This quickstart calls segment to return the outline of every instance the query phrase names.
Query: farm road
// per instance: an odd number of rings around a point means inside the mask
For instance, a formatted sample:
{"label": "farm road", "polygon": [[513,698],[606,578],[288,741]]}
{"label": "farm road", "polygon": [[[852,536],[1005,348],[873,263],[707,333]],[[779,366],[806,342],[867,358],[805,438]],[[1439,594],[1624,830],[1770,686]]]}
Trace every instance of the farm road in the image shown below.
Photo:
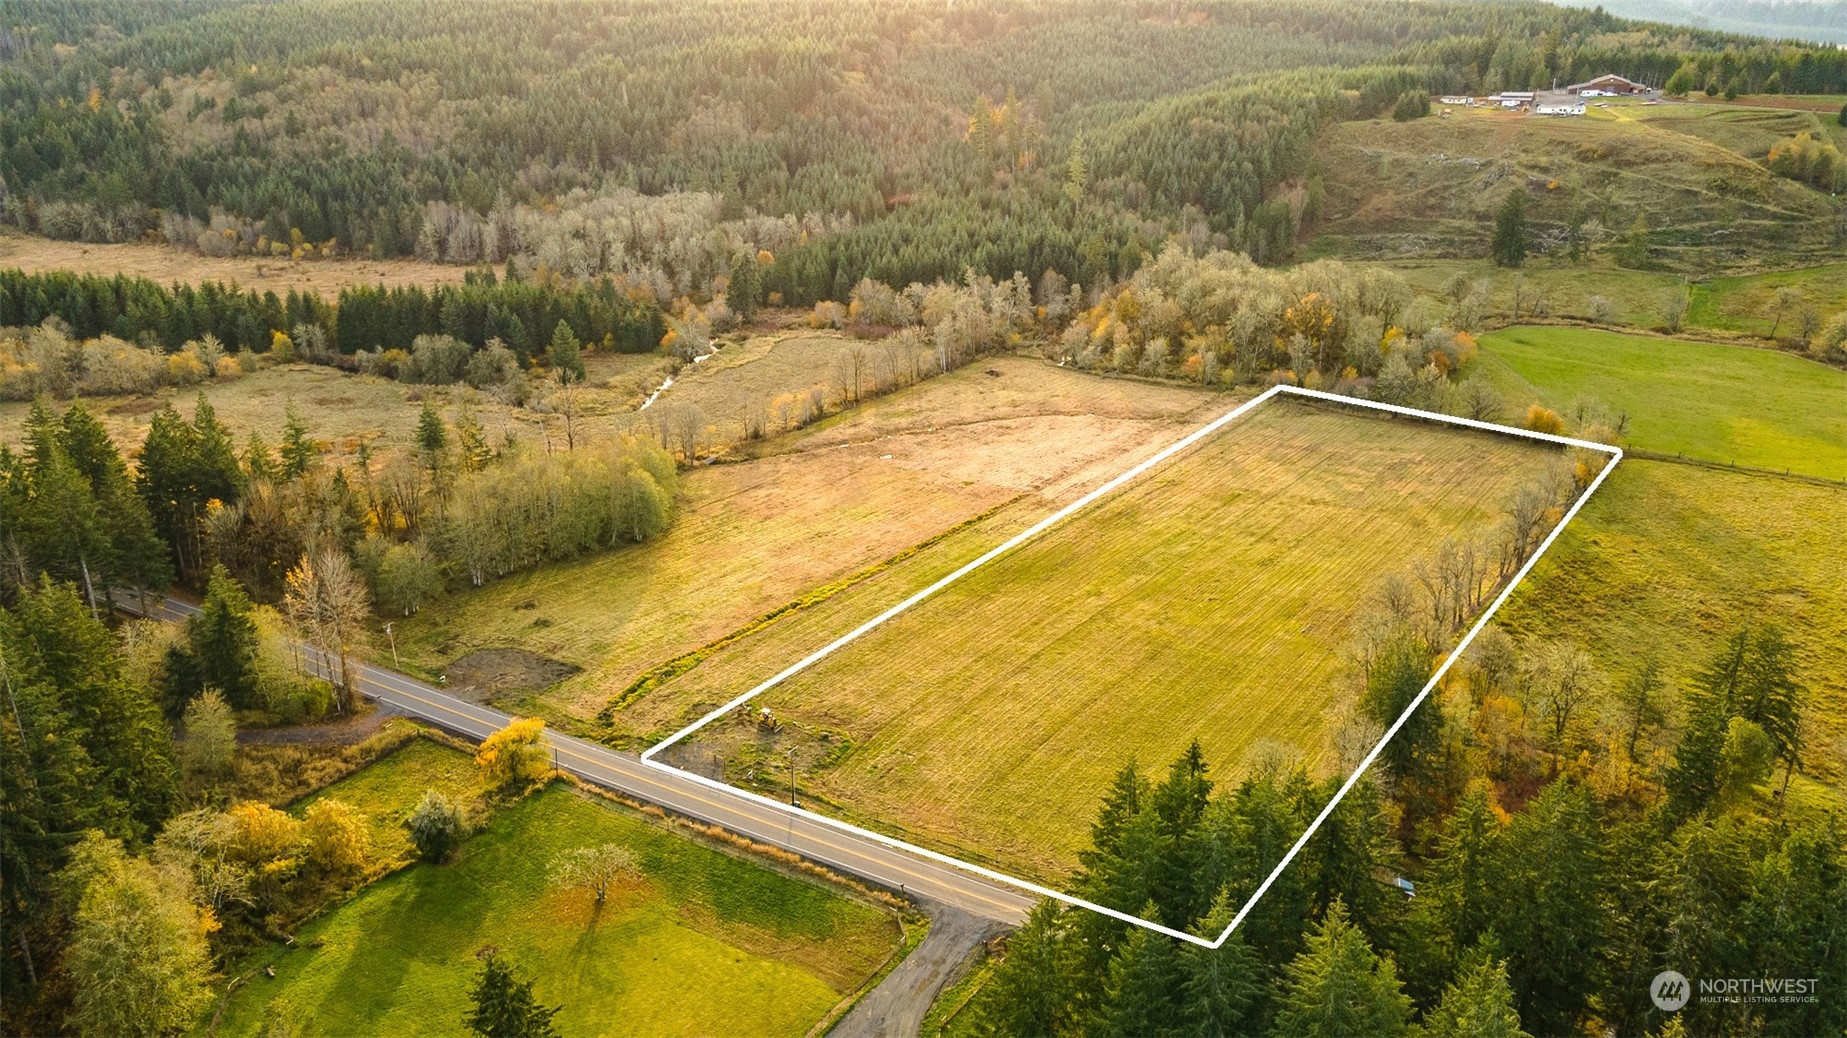
{"label": "farm road", "polygon": [[[550,732],[556,768],[589,782],[770,846],[777,847],[885,888],[935,901],[986,920],[1012,925],[1022,922],[1037,900],[1011,888],[816,822],[792,816],[757,803],[644,765],[635,757],[587,741]],[[478,742],[510,723],[510,715],[465,701],[401,673],[356,659],[350,661],[362,694],[401,713]],[[199,612],[197,605],[167,596],[149,604],[148,614],[162,620],[181,621]],[[118,591],[110,597],[118,609],[141,615],[139,595]],[[328,667],[319,650],[303,644],[300,649],[310,666]]]}
{"label": "farm road", "polygon": [[999,934],[1004,927],[993,919],[974,916],[951,906],[925,904],[933,923],[923,942],[829,1031],[829,1038],[911,1038],[919,1034],[923,1019],[934,1000],[956,970],[980,945]]}

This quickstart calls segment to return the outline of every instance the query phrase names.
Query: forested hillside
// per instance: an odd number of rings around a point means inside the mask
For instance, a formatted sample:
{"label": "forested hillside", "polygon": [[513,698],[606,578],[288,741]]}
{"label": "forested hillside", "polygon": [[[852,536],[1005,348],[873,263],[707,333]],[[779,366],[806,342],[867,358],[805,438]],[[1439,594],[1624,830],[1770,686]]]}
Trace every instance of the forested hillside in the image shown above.
{"label": "forested hillside", "polygon": [[1405,92],[1534,88],[1616,70],[1659,85],[1675,75],[1749,92],[1847,92],[1847,52],[1625,22],[1603,13],[1546,6],[1328,2],[1076,3],[767,5],[738,3],[511,6],[444,3],[166,4],[17,0],[0,11],[0,217],[29,231],[90,241],[163,240],[209,254],[417,256],[465,265],[519,258],[572,276],[616,275],[660,298],[705,297],[748,256],[764,261],[757,291],[799,304],[844,296],[863,275],[898,284],[977,271],[998,277],[1053,268],[1083,283],[1124,275],[1173,232],[1278,262],[1319,203],[1313,143],[1331,122],[1381,115]]}

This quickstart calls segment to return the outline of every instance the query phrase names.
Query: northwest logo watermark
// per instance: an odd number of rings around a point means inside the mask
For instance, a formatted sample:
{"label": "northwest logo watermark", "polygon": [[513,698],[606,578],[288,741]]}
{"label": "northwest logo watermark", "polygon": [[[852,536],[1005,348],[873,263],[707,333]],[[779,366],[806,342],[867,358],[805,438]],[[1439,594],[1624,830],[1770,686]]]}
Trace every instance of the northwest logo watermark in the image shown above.
{"label": "northwest logo watermark", "polygon": [[1666,970],[1656,975],[1649,985],[1650,1000],[1664,1012],[1678,1011],[1696,998],[1699,1003],[1747,1004],[1786,1004],[1818,1002],[1818,982],[1816,978],[1772,977],[1740,978],[1703,978],[1694,983],[1678,971]]}

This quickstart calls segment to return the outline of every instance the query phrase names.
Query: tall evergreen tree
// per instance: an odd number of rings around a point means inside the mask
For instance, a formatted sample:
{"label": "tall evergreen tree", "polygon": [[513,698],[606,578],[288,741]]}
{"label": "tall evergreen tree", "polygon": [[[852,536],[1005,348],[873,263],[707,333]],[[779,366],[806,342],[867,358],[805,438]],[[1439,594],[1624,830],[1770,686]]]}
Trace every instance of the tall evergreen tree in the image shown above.
{"label": "tall evergreen tree", "polygon": [[199,687],[178,690],[180,700],[188,700],[204,687],[217,688],[232,706],[243,709],[260,707],[257,680],[259,637],[251,603],[242,586],[220,565],[214,565],[200,612],[188,620],[187,638]]}
{"label": "tall evergreen tree", "polygon": [[1514,268],[1521,266],[1529,251],[1529,233],[1526,216],[1526,201],[1524,188],[1516,185],[1506,198],[1497,212],[1491,248],[1491,256],[1497,267]]}
{"label": "tall evergreen tree", "polygon": [[1044,899],[1035,906],[1024,925],[1008,939],[1007,956],[996,970],[980,1010],[979,1022],[985,1031],[1005,1035],[1049,1035],[1062,1033],[1076,1021],[1080,994],[1074,986],[1072,935],[1067,912],[1052,899]]}
{"label": "tall evergreen tree", "polygon": [[569,324],[561,319],[556,325],[548,349],[548,358],[552,368],[564,380],[581,382],[585,377],[586,372],[581,356],[581,345],[577,336]]}
{"label": "tall evergreen tree", "polygon": [[308,474],[318,462],[319,450],[313,441],[305,422],[291,403],[285,407],[285,421],[280,456],[279,476],[285,480],[296,480]]}
{"label": "tall evergreen tree", "polygon": [[1597,852],[1602,839],[1589,792],[1562,778],[1547,786],[1507,827],[1500,842],[1500,888],[1519,893],[1500,900],[1494,926],[1508,950],[1512,977],[1523,1020],[1537,1033],[1550,1034],[1571,1032],[1584,1009],[1596,975],[1596,951],[1604,926],[1605,883]]}
{"label": "tall evergreen tree", "polygon": [[1522,1028],[1508,980],[1506,962],[1495,959],[1478,949],[1467,957],[1455,982],[1445,989],[1439,1004],[1423,1017],[1419,1031],[1422,1038],[1531,1038]]}
{"label": "tall evergreen tree", "polygon": [[63,445],[72,462],[89,482],[112,556],[111,582],[158,591],[173,581],[168,547],[157,535],[145,502],[136,494],[123,459],[100,422],[80,402],[71,404],[61,419]]}
{"label": "tall evergreen tree", "polygon": [[1392,1038],[1406,1034],[1412,1002],[1401,991],[1391,960],[1377,957],[1361,931],[1348,921],[1344,905],[1336,901],[1308,938],[1306,950],[1288,964],[1274,1033],[1282,1038],[1345,1038],[1357,1035]]}
{"label": "tall evergreen tree", "polygon": [[[1184,1033],[1185,1019],[1178,994],[1179,962],[1175,939],[1140,926],[1133,927],[1109,965],[1106,986],[1100,1007],[1103,1034],[1159,1036]],[[1153,918],[1158,908],[1151,901],[1138,913],[1144,918]]]}
{"label": "tall evergreen tree", "polygon": [[[1263,968],[1240,931],[1234,931],[1217,950],[1189,944],[1180,949],[1179,980],[1183,1031],[1188,1034],[1212,1036],[1248,1034],[1258,1032],[1265,989]],[[1222,893],[1196,931],[1200,936],[1216,939],[1230,924],[1236,913],[1228,898]]]}

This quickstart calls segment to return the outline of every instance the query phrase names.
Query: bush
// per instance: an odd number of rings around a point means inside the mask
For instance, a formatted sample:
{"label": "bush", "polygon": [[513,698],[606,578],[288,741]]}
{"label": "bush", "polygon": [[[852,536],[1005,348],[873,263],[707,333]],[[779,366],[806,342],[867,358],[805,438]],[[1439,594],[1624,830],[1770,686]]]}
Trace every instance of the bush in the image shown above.
{"label": "bush", "polygon": [[435,790],[428,790],[406,821],[411,841],[422,861],[439,864],[447,860],[466,834],[466,825],[460,805]]}
{"label": "bush", "polygon": [[1392,118],[1396,121],[1408,121],[1430,115],[1430,105],[1429,96],[1421,91],[1407,91],[1399,96],[1392,110]]}
{"label": "bush", "polygon": [[1561,434],[1565,428],[1562,418],[1555,412],[1536,403],[1530,406],[1522,422],[1522,427],[1531,431],[1555,435]]}

